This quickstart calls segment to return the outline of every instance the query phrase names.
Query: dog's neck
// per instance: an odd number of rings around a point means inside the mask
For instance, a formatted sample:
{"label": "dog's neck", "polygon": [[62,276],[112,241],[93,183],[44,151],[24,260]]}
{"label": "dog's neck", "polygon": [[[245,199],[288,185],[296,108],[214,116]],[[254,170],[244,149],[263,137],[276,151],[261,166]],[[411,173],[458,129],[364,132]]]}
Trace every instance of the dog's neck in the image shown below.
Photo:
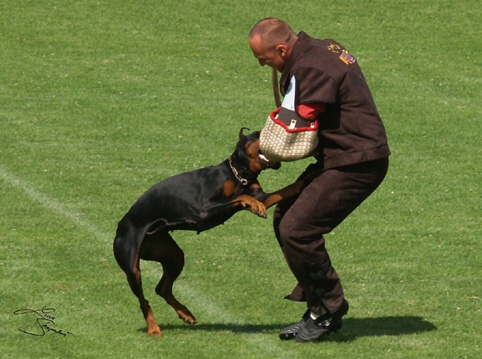
{"label": "dog's neck", "polygon": [[230,168],[236,178],[243,186],[247,186],[250,183],[257,182],[257,178],[258,174],[252,171],[246,166],[235,152],[229,157],[228,162]]}

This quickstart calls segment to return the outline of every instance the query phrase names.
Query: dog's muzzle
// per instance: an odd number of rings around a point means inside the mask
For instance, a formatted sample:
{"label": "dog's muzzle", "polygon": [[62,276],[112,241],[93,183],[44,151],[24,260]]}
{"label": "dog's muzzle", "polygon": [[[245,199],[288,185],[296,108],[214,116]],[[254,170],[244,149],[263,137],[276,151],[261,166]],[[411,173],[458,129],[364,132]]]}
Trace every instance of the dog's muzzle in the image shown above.
{"label": "dog's muzzle", "polygon": [[278,169],[281,167],[281,163],[279,162],[274,162],[270,161],[260,152],[258,152],[258,156],[261,162],[265,164],[266,168],[269,168],[277,170]]}

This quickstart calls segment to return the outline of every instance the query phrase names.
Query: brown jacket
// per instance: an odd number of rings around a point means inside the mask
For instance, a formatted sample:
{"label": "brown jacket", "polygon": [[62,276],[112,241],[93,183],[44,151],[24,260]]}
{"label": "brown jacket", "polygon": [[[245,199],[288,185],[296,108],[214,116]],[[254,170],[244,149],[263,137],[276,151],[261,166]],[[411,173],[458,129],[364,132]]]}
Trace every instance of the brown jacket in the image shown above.
{"label": "brown jacket", "polygon": [[326,169],[350,165],[385,158],[391,154],[387,143],[386,132],[363,74],[355,59],[341,44],[330,39],[322,40],[312,38],[305,33],[301,32],[291,54],[290,58],[283,71],[280,81],[281,92],[284,96],[292,79],[295,75],[297,87],[297,104],[326,103],[326,111],[318,115],[320,140],[319,151],[317,158],[322,161]]}

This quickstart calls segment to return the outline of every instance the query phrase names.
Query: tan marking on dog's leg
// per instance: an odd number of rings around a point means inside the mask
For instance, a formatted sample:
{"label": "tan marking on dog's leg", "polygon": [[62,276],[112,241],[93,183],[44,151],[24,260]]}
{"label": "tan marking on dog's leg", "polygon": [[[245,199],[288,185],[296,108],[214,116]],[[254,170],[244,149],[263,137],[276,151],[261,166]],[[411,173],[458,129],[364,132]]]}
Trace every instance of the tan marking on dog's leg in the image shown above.
{"label": "tan marking on dog's leg", "polygon": [[133,266],[127,274],[128,281],[133,292],[138,298],[140,304],[140,308],[143,314],[144,318],[146,322],[148,336],[162,336],[161,330],[154,317],[152,309],[148,302],[144,296],[142,286],[141,272],[139,264],[139,253]]}
{"label": "tan marking on dog's leg", "polygon": [[179,317],[185,322],[192,325],[196,323],[196,319],[190,311],[174,297],[172,290],[173,284],[180,274],[184,266],[184,253],[168,232],[160,232],[146,237],[141,250],[141,258],[160,262],[163,269],[163,274],[155,290],[157,294],[161,296],[176,312]]}
{"label": "tan marking on dog's leg", "polygon": [[148,336],[155,337],[161,337],[162,333],[161,329],[157,323],[155,319],[151,307],[150,309],[149,307],[148,312],[146,319],[147,332]]}

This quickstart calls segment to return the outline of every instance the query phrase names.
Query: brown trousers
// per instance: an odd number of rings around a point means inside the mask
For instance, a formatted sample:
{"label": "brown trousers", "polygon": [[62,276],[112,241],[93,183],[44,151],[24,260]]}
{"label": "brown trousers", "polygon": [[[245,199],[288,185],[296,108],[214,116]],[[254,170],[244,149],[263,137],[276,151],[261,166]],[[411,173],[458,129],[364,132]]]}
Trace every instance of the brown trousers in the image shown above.
{"label": "brown trousers", "polygon": [[[289,267],[298,281],[297,285],[288,299],[306,301],[309,309],[317,313],[321,313],[323,309],[333,312],[339,309],[344,298],[343,290],[340,279],[333,266],[325,246],[325,240],[323,235],[331,231],[339,224],[378,187],[386,175],[388,168],[388,158],[339,168],[325,170],[308,185],[303,190],[299,196],[279,203],[274,214],[274,230]],[[310,165],[306,171],[316,170],[316,165]]]}

